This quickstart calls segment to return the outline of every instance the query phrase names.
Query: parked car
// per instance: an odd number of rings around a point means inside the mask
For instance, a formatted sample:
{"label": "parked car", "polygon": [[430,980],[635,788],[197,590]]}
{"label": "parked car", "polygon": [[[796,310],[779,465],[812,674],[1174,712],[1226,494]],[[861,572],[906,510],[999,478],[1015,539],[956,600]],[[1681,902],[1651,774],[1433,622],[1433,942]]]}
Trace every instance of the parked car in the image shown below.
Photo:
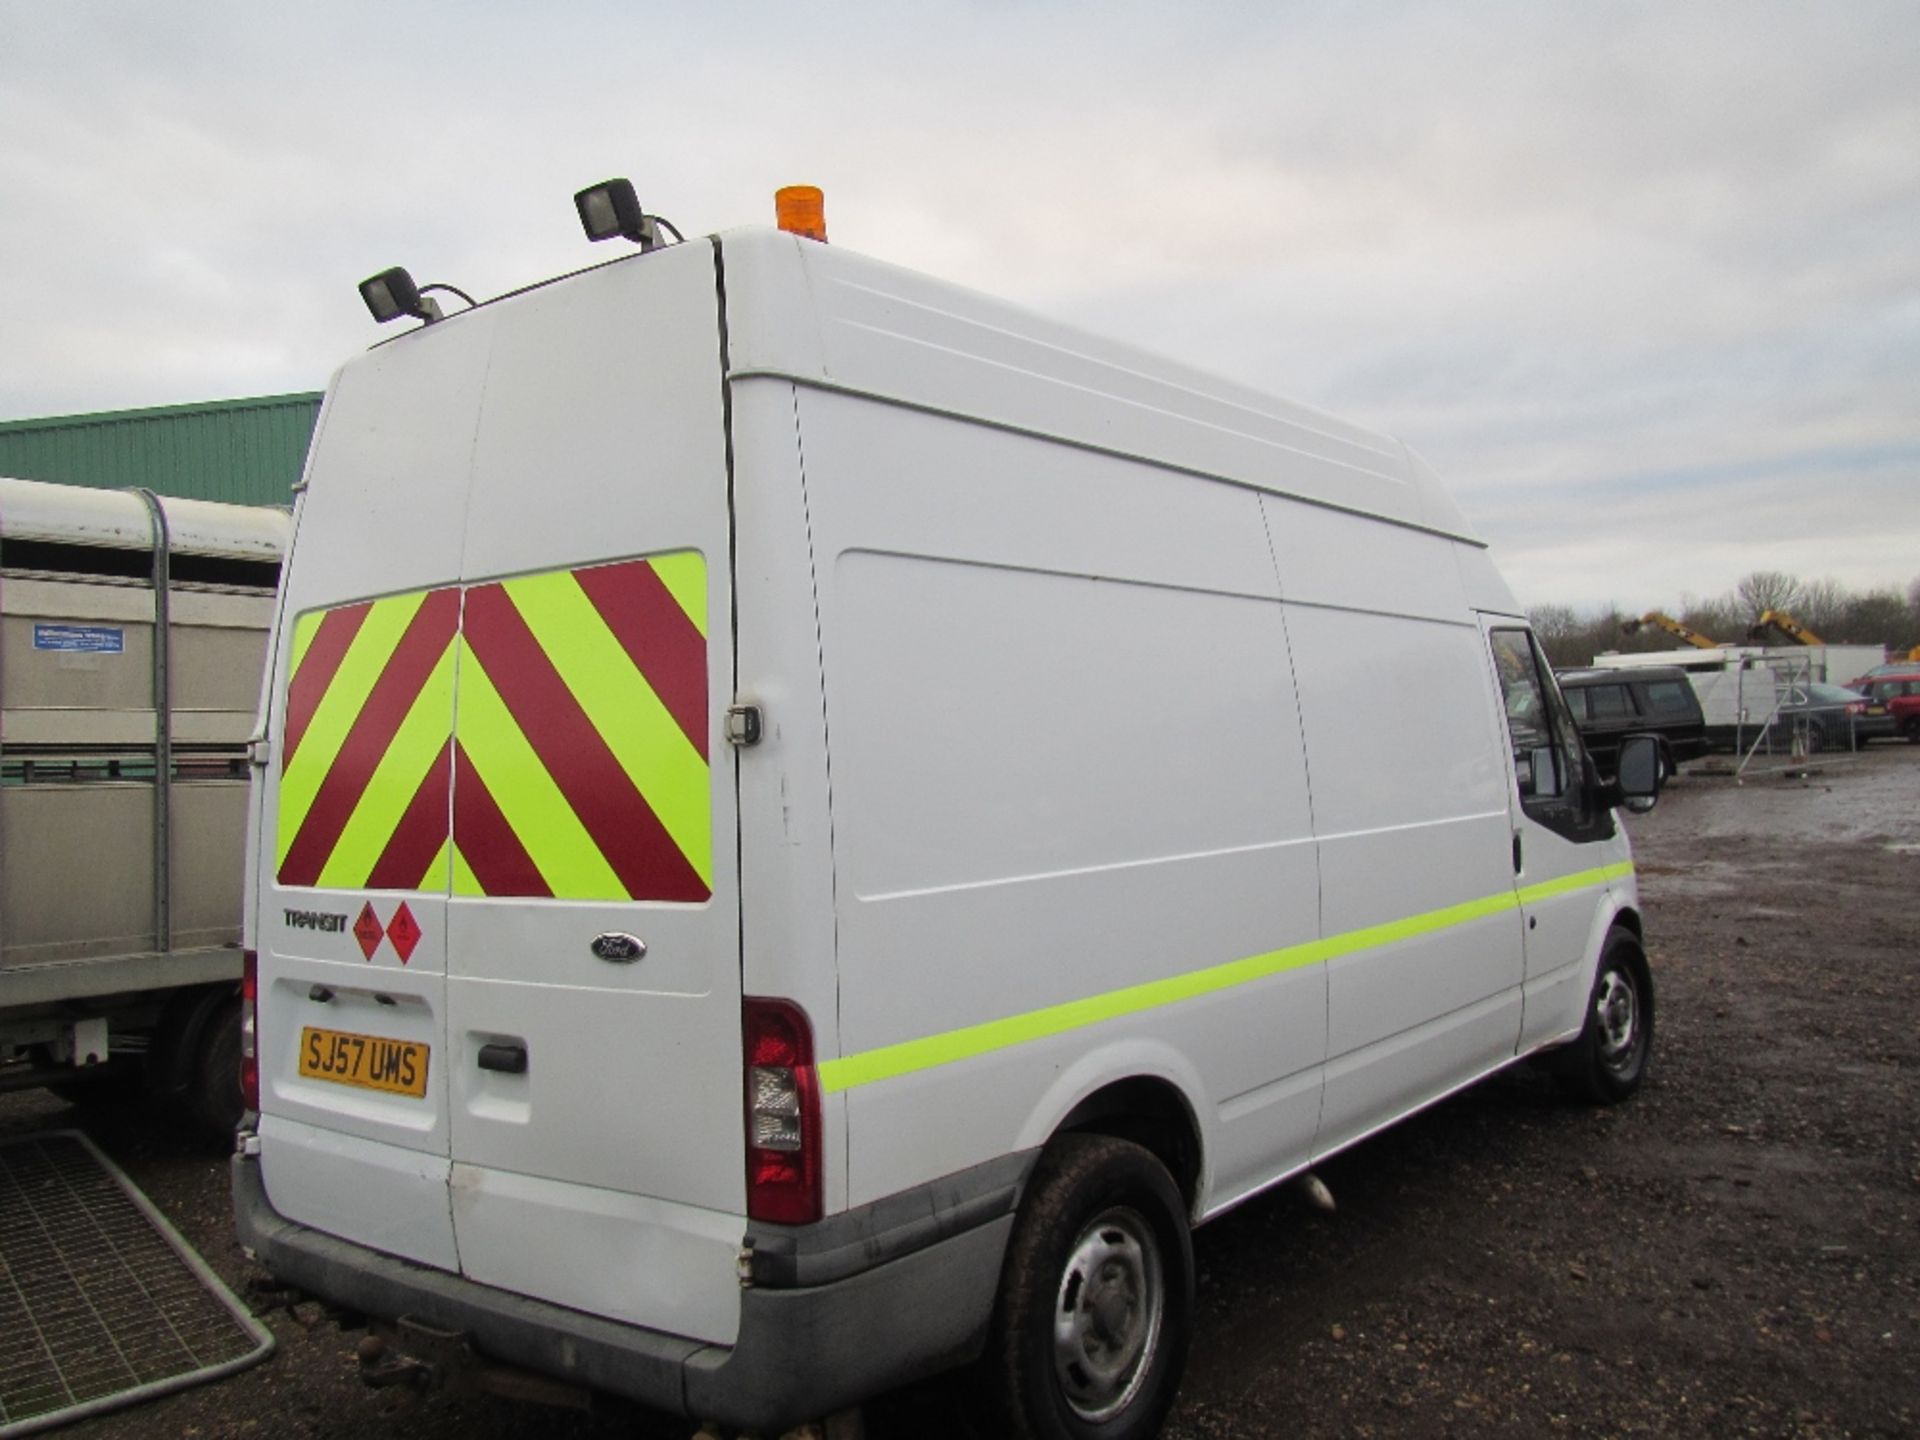
{"label": "parked car", "polygon": [[1597,668],[1558,671],[1558,680],[1596,767],[1608,775],[1614,771],[1622,739],[1631,734],[1653,734],[1660,740],[1665,774],[1673,774],[1680,763],[1704,755],[1708,749],[1705,721],[1700,703],[1683,669],[1651,666],[1629,670]]}
{"label": "parked car", "polygon": [[1868,699],[1887,708],[1893,732],[1903,735],[1911,743],[1920,743],[1920,669],[1909,668],[1895,672],[1871,675],[1855,687]]}
{"label": "parked car", "polygon": [[1778,722],[1790,734],[1804,723],[1808,751],[1858,748],[1875,738],[1892,738],[1899,732],[1898,723],[1886,703],[1846,687],[1816,682],[1795,687],[1791,698],[1779,707]]}

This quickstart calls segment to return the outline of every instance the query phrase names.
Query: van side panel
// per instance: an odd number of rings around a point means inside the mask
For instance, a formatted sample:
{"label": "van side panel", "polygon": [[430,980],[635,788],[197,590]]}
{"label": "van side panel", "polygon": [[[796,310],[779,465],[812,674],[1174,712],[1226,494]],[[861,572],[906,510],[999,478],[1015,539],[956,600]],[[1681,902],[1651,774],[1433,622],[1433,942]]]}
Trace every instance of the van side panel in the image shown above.
{"label": "van side panel", "polygon": [[[1519,1027],[1523,940],[1515,911],[1505,775],[1497,738],[1489,725],[1482,635],[1466,605],[1447,539],[1280,499],[1264,497],[1288,604],[1321,855],[1323,928],[1330,940],[1387,924],[1407,927],[1384,941],[1329,960],[1329,1060],[1325,1110],[1316,1153],[1337,1147],[1512,1055]],[[1476,900],[1491,902],[1489,913],[1464,917],[1442,913]]]}
{"label": "van side panel", "polygon": [[[1008,1151],[1057,1073],[1078,1065],[1094,1086],[1104,1071],[1084,1058],[1148,1035],[1184,1058],[1205,1089],[1190,1098],[1208,1132],[1216,1188],[1243,1189],[1256,1171],[1303,1160],[1317,1122],[1325,1006],[1322,972],[1310,964],[1197,997],[1113,1016],[1100,998],[1310,941],[1317,933],[1317,880],[1285,627],[1255,493],[990,428],[804,389],[798,401],[817,563],[832,766],[843,1056],[862,1058],[906,1042],[932,1042],[903,1072],[866,1077],[848,1089],[849,1203],[861,1203]],[[1086,1000],[1091,1010],[1047,1017],[1048,1008]]]}

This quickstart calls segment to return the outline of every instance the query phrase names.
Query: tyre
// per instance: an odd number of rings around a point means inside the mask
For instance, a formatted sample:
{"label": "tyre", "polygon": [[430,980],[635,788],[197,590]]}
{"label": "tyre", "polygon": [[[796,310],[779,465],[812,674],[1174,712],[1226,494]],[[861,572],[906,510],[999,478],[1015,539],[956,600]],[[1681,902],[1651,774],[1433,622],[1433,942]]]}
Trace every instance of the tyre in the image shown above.
{"label": "tyre", "polygon": [[1828,739],[1823,725],[1814,721],[1807,726],[1805,742],[1807,754],[1811,755],[1820,753],[1827,748]]}
{"label": "tyre", "polygon": [[1920,744],[1920,719],[1913,719],[1906,722],[1903,729],[1903,733],[1908,743],[1913,744]]}
{"label": "tyre", "polygon": [[1099,1135],[1063,1134],[1050,1143],[1036,1166],[1012,1234],[987,1345],[978,1368],[981,1434],[1033,1440],[1145,1440],[1157,1433],[1177,1391],[1189,1345],[1193,1305],[1193,1260],[1185,1206],[1169,1174],[1152,1153],[1128,1141]]}
{"label": "tyre", "polygon": [[241,1005],[236,999],[222,1006],[210,1017],[200,1037],[187,1102],[192,1119],[215,1135],[230,1138],[240,1122],[245,1106],[239,1080]]}
{"label": "tyre", "polygon": [[1595,1104],[1614,1104],[1629,1098],[1641,1085],[1648,1067],[1654,1030],[1654,997],[1650,973],[1638,940],[1628,931],[1615,929],[1608,938],[1585,1012],[1585,1024],[1579,1037],[1553,1057],[1553,1071],[1564,1089],[1576,1099]]}

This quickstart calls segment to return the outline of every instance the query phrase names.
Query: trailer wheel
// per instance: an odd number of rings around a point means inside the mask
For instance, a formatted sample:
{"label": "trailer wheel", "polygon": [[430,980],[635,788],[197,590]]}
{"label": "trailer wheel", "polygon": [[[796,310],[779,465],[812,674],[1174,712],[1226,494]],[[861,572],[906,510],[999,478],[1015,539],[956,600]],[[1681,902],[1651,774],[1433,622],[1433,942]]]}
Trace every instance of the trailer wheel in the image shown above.
{"label": "trailer wheel", "polygon": [[238,1126],[245,1108],[239,1080],[241,1007],[237,998],[220,1006],[207,1021],[201,1033],[187,1102],[193,1119],[214,1134],[230,1137]]}
{"label": "trailer wheel", "polygon": [[1055,1138],[1036,1165],[1004,1262],[1000,1295],[981,1365],[980,1401],[990,1412],[988,1433],[1030,1440],[1145,1440],[1156,1433],[1175,1396],[1188,1350],[1193,1304],[1193,1266],[1190,1234],[1182,1198],[1164,1167],[1145,1148],[1113,1137],[1070,1133]]}
{"label": "trailer wheel", "polygon": [[1551,1057],[1551,1068],[1564,1089],[1577,1099],[1598,1104],[1614,1104],[1629,1098],[1640,1086],[1646,1073],[1654,1030],[1654,998],[1650,972],[1638,940],[1626,929],[1615,929],[1608,937],[1586,1009],[1585,1026],[1577,1039]]}

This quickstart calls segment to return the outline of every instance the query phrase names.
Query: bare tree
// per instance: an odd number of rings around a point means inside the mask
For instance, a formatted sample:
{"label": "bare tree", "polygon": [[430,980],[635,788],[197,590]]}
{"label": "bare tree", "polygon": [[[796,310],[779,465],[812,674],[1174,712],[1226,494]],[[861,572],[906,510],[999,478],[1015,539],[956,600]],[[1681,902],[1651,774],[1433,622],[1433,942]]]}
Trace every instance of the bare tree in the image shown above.
{"label": "bare tree", "polygon": [[1755,571],[1742,578],[1735,587],[1735,595],[1744,611],[1747,624],[1756,620],[1761,613],[1770,609],[1793,611],[1800,602],[1804,588],[1797,577],[1779,571]]}
{"label": "bare tree", "polygon": [[1830,640],[1894,646],[1904,650],[1914,632],[1911,614],[1897,590],[1885,588],[1850,596],[1843,618],[1830,627],[1833,633],[1815,626],[1817,633]]}
{"label": "bare tree", "polygon": [[1805,583],[1791,611],[1804,625],[1828,641],[1840,639],[1850,620],[1849,611],[1859,598],[1836,580],[1824,579]]}
{"label": "bare tree", "polygon": [[1740,604],[1730,592],[1707,600],[1684,595],[1679,617],[1685,625],[1709,638],[1726,642],[1743,637],[1748,621],[1743,618]]}
{"label": "bare tree", "polygon": [[1543,644],[1564,639],[1578,629],[1581,623],[1577,612],[1570,606],[1555,604],[1544,604],[1528,608],[1528,619],[1535,633],[1541,640]]}

